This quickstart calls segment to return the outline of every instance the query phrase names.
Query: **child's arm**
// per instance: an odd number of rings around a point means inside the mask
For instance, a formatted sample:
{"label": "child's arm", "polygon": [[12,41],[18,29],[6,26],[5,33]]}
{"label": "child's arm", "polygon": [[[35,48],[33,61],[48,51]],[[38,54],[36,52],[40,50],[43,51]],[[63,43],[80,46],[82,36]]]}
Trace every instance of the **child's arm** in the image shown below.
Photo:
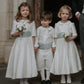
{"label": "child's arm", "polygon": [[35,36],[32,37],[33,41],[33,45],[35,45]]}
{"label": "child's arm", "polygon": [[57,24],[56,22],[55,27],[53,34],[54,42],[53,42],[55,46],[54,45],[54,49],[53,47],[52,50],[54,53],[56,49],[56,45],[57,35],[58,30],[57,29]]}
{"label": "child's arm", "polygon": [[37,28],[37,34],[35,40],[35,48],[34,49],[36,53],[38,51],[39,43],[38,45],[39,33],[39,28]]}
{"label": "child's arm", "polygon": [[16,28],[17,22],[18,21],[14,20],[13,23],[11,34],[11,36],[13,36],[14,37],[22,34],[22,32],[17,32]]}
{"label": "child's arm", "polygon": [[55,52],[56,48],[56,43],[57,38],[54,38],[55,46],[53,47],[52,48],[52,52]]}
{"label": "child's arm", "polygon": [[74,40],[77,36],[77,34],[74,23],[71,23],[71,25],[72,37],[68,38],[70,39],[64,39],[68,42]]}
{"label": "child's arm", "polygon": [[52,34],[53,32],[53,39],[52,48],[52,52],[55,52],[56,48],[56,41],[55,34],[55,30],[54,28]]}
{"label": "child's arm", "polygon": [[15,37],[22,34],[22,32],[16,32],[11,35],[14,37]]}
{"label": "child's arm", "polygon": [[[32,34],[33,44],[35,47],[35,43],[36,37],[35,39],[36,35],[36,28],[34,20],[31,24],[32,32]],[[35,53],[36,51],[34,47]]]}
{"label": "child's arm", "polygon": [[71,37],[69,39],[65,39],[67,43],[68,42],[73,40],[78,36],[75,36]]}

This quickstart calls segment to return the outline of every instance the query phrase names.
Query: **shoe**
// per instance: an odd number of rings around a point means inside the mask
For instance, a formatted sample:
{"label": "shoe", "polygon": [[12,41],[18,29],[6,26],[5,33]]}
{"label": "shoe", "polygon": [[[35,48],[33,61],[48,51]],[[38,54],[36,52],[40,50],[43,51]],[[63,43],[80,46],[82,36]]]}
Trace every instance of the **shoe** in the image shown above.
{"label": "shoe", "polygon": [[67,83],[71,83],[71,79],[70,75],[67,75]]}
{"label": "shoe", "polygon": [[63,74],[61,77],[61,83],[66,83],[65,76]]}
{"label": "shoe", "polygon": [[66,83],[66,81],[65,80],[61,80],[61,83]]}
{"label": "shoe", "polygon": [[84,77],[81,81],[81,84],[84,84]]}
{"label": "shoe", "polygon": [[51,81],[50,80],[46,80],[46,84],[51,84]]}
{"label": "shoe", "polygon": [[71,83],[71,79],[69,79],[68,78],[67,83]]}
{"label": "shoe", "polygon": [[41,84],[46,84],[46,82],[47,81],[43,80],[42,79]]}

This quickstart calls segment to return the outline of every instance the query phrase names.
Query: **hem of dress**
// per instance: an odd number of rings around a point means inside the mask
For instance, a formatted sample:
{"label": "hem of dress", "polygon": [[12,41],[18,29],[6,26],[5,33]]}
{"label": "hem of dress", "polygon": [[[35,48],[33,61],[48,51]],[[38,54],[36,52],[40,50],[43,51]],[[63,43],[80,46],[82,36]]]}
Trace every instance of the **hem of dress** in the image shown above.
{"label": "hem of dress", "polygon": [[38,74],[34,75],[36,76],[32,76],[26,77],[28,76],[24,77],[18,77],[6,76],[6,78],[17,79],[28,78],[32,78],[37,77]]}
{"label": "hem of dress", "polygon": [[50,71],[51,74],[58,75],[63,75],[74,74],[79,72],[83,70],[82,69],[75,72],[67,73],[56,73],[58,74],[51,72]]}

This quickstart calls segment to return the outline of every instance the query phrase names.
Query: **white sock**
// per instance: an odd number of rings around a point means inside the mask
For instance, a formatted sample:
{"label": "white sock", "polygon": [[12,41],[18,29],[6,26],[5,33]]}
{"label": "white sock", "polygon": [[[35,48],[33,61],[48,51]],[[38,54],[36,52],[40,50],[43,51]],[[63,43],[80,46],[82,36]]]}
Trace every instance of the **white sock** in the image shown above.
{"label": "white sock", "polygon": [[61,83],[66,83],[65,78],[65,76],[63,74],[61,77]]}
{"label": "white sock", "polygon": [[67,75],[67,83],[71,83],[71,76],[69,75]]}
{"label": "white sock", "polygon": [[42,78],[40,79],[45,80],[45,71],[43,70],[40,71],[41,77]]}
{"label": "white sock", "polygon": [[46,80],[50,80],[50,71],[48,70],[46,70]]}
{"label": "white sock", "polygon": [[24,84],[29,84],[28,81],[28,79],[26,77],[24,80]]}
{"label": "white sock", "polygon": [[20,84],[24,84],[24,80],[22,79],[20,79]]}

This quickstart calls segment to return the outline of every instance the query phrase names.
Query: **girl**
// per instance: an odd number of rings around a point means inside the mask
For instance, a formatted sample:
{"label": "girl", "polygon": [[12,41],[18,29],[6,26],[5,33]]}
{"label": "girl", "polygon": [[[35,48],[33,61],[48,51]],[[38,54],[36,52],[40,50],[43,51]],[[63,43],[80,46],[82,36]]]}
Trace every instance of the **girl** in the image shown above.
{"label": "girl", "polygon": [[71,79],[70,74],[79,72],[81,69],[81,64],[79,56],[76,45],[75,44],[73,40],[77,37],[77,34],[75,28],[74,23],[73,23],[67,19],[70,19],[72,17],[71,8],[69,6],[65,5],[61,7],[59,11],[58,15],[61,19],[61,21],[59,21],[59,22],[55,24],[55,37],[56,45],[56,49],[54,57],[51,68],[51,73],[52,73],[56,75],[61,75],[61,83],[66,83],[65,79],[65,75],[67,75],[67,83],[71,83]]}
{"label": "girl", "polygon": [[[41,84],[51,84],[50,77],[50,69],[53,58],[53,56],[52,49],[54,51],[55,46],[54,37],[54,31],[53,27],[49,26],[50,22],[51,24],[52,18],[52,14],[53,13],[49,12],[46,11],[42,13],[41,18],[41,25],[43,26],[38,27],[37,30],[37,35],[35,45],[35,51],[39,50],[38,51],[36,57],[37,61],[37,65],[38,71],[40,71],[42,82],[41,80]],[[46,71],[46,78],[45,75],[45,69]]]}
{"label": "girl", "polygon": [[20,6],[19,6],[17,14],[13,23],[13,26],[11,34],[13,37],[18,36],[15,41],[14,43],[11,51],[9,60],[7,69],[6,76],[8,78],[16,79],[20,79],[20,84],[28,84],[27,79],[28,78],[36,77],[37,75],[37,71],[35,58],[34,49],[33,44],[34,46],[34,40],[36,35],[35,28],[35,24],[33,20],[32,21],[32,16],[30,6],[29,7],[28,3],[24,2],[23,3],[22,2]]}

